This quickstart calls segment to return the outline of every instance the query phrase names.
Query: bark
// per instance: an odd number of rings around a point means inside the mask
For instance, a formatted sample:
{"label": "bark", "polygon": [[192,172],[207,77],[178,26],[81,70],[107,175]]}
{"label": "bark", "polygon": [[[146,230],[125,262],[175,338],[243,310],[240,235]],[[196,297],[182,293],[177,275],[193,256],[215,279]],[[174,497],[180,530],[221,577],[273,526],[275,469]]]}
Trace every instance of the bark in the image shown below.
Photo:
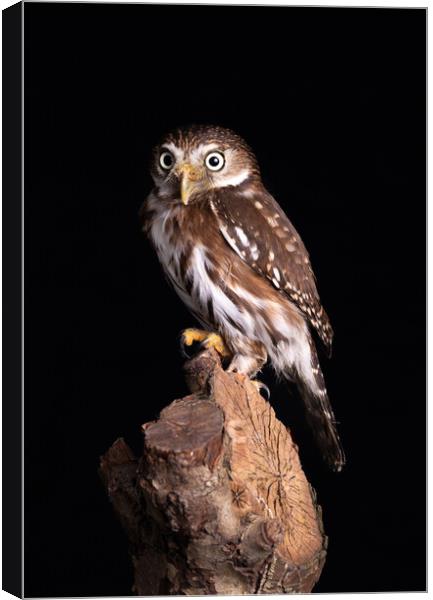
{"label": "bark", "polygon": [[173,594],[232,594],[310,592],[320,575],[325,560],[327,539],[323,532],[320,507],[316,503],[315,494],[302,471],[296,447],[287,429],[278,421],[272,408],[247,378],[224,372],[213,350],[203,352],[185,365],[185,372],[191,395],[173,402],[162,411],[157,421],[144,424],[144,455],[137,460],[123,439],[118,439],[101,459],[100,473],[115,510],[127,534],[135,573],[133,591],[140,595]]}

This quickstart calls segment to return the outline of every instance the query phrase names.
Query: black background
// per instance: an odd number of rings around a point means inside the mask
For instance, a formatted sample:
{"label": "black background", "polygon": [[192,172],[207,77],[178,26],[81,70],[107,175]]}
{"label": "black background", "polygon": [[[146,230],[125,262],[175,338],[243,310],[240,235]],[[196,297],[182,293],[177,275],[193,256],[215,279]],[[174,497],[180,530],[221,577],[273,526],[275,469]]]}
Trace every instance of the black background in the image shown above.
{"label": "black background", "polygon": [[128,595],[133,583],[126,543],[97,476],[98,458],[118,436],[124,436],[138,454],[142,446],[140,424],[155,418],[167,402],[186,393],[177,338],[181,329],[195,322],[165,282],[155,256],[140,230],[137,212],[151,185],[147,165],[150,148],[164,131],[182,123],[208,122],[231,127],[245,137],[258,155],[265,184],[289,215],[309,248],[322,299],[336,331],[333,359],[322,361],[349,463],[339,476],[326,471],[302,422],[301,408],[267,371],[263,377],[272,388],[271,401],[283,423],[292,425],[309,479],[317,490],[330,540],[327,562],[316,592],[425,590],[425,10],[110,5],[25,4],[25,596]]}

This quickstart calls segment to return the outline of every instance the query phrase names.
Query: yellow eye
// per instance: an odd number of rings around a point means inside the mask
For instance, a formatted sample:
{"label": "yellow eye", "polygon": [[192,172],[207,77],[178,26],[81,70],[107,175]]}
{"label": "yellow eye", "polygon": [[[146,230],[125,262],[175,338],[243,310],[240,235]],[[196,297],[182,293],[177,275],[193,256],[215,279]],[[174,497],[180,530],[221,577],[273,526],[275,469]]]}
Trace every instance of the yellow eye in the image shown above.
{"label": "yellow eye", "polygon": [[163,151],[160,156],[159,163],[160,161],[160,166],[165,170],[170,170],[172,167],[174,163],[174,159],[172,154],[168,151]]}
{"label": "yellow eye", "polygon": [[219,171],[224,167],[225,161],[224,155],[220,152],[212,152],[207,155],[205,160],[205,164],[208,169],[212,171]]}

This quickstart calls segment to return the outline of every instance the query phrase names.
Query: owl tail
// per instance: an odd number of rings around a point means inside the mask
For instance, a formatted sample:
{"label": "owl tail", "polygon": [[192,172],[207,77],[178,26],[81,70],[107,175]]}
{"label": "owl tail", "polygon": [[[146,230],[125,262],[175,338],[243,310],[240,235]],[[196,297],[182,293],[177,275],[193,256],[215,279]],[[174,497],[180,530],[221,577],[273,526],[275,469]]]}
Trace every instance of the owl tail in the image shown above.
{"label": "owl tail", "polygon": [[311,371],[307,376],[299,374],[296,378],[299,390],[303,399],[306,410],[306,417],[325,461],[331,469],[338,472],[342,469],[345,463],[345,455],[338,434],[334,414],[330,403],[316,350],[312,341],[310,341],[311,355]]}
{"label": "owl tail", "polygon": [[336,427],[336,423],[327,393],[323,395],[318,395],[312,392],[304,383],[300,383],[299,388],[306,407],[306,414],[307,420],[313,432],[317,444],[323,455],[324,460],[333,471],[341,471],[345,463],[345,456]]}

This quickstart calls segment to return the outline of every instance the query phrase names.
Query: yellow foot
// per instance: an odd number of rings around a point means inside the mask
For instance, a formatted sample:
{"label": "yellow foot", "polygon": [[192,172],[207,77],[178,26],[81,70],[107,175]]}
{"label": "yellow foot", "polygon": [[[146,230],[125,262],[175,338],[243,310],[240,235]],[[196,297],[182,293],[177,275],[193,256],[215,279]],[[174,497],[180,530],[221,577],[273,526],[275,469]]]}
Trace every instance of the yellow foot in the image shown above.
{"label": "yellow foot", "polygon": [[183,344],[187,346],[191,346],[195,342],[203,342],[210,333],[207,331],[194,328],[189,328],[184,330],[183,330],[181,335]]}
{"label": "yellow foot", "polygon": [[207,348],[213,348],[223,357],[227,357],[232,356],[230,352],[227,348],[221,336],[215,333],[210,333],[206,338],[203,344]]}
{"label": "yellow foot", "polygon": [[231,356],[231,354],[227,348],[222,338],[219,334],[203,330],[192,328],[187,328],[182,333],[182,341],[185,346],[191,346],[195,342],[199,342],[206,348],[214,348],[223,358]]}

